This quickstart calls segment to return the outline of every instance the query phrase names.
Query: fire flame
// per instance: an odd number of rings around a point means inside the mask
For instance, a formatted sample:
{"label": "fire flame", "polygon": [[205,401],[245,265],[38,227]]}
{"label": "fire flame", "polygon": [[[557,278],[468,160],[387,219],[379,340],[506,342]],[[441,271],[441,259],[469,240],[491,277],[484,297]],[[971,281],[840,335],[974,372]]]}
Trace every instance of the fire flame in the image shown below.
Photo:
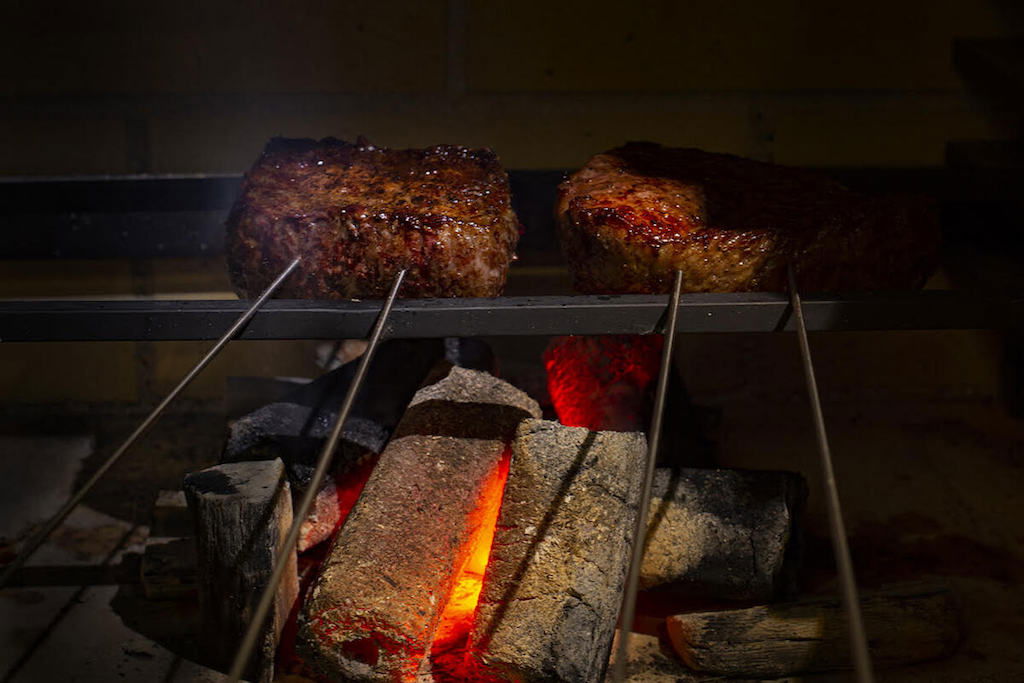
{"label": "fire flame", "polygon": [[466,665],[463,649],[473,625],[474,616],[481,591],[494,537],[505,485],[509,472],[511,452],[507,450],[486,483],[473,516],[476,527],[468,543],[469,550],[466,562],[457,576],[454,589],[443,612],[435,634],[431,655],[439,669],[449,670],[453,680],[466,680],[470,678]]}

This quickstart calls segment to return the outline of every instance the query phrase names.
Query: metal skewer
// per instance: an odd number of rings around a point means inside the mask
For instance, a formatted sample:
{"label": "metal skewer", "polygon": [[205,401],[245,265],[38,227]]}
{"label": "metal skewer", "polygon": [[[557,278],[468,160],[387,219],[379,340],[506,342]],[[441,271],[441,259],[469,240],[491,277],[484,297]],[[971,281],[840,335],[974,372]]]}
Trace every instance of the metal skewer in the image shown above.
{"label": "metal skewer", "polygon": [[250,320],[261,307],[297,267],[302,259],[296,258],[284,270],[217,341],[204,356],[174,388],[147,416],[142,422],[121,445],[97,470],[78,491],[73,494],[61,508],[23,547],[15,559],[6,566],[0,576],[0,587],[4,586],[76,507],[102,477],[150,427],[167,407],[219,353],[223,348]]}
{"label": "metal skewer", "polygon": [[234,659],[229,676],[229,683],[238,683],[246,668],[276,595],[277,588],[282,578],[290,556],[296,546],[300,530],[324,478],[342,434],[343,428],[377,348],[393,305],[406,273],[404,269],[399,272],[381,309],[371,334],[368,345],[361,358],[328,439],[318,457],[317,464],[309,484],[294,515],[292,525],[281,547],[283,551],[277,559],[271,576],[261,595],[259,602]]}
{"label": "metal skewer", "polygon": [[841,584],[842,600],[848,619],[850,647],[858,683],[873,683],[874,677],[860,605],[857,587],[845,529],[827,434],[811,356],[801,299],[797,289],[794,270],[791,263],[788,268],[789,295],[796,322],[797,332],[820,454],[820,463],[823,473],[833,550]]}
{"label": "metal skewer", "polygon": [[662,428],[663,416],[676,333],[676,329],[682,284],[682,271],[676,271],[667,319],[667,324],[650,431],[648,438],[648,448],[645,471],[638,512],[634,527],[632,553],[620,614],[620,632],[613,673],[613,680],[620,683],[624,680],[628,650],[628,645],[635,613],[640,570],[644,553],[647,525],[647,519],[656,459]]}

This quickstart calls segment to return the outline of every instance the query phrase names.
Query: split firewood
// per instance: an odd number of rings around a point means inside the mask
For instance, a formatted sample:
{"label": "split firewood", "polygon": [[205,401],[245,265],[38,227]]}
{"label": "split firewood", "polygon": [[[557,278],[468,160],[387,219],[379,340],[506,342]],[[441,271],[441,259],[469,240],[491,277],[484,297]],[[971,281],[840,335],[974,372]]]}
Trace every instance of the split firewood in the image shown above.
{"label": "split firewood", "polygon": [[794,594],[799,546],[798,522],[807,496],[807,485],[801,475],[791,472],[694,469],[658,469],[655,474],[648,516],[648,532],[640,579],[641,589],[663,586],[691,598],[763,601]]}
{"label": "split firewood", "polygon": [[470,641],[470,651],[485,680],[600,681],[608,659],[630,553],[630,542],[637,512],[647,443],[642,433],[592,431],[540,420],[526,420],[518,430],[490,559]]}
{"label": "split firewood", "polygon": [[336,538],[304,609],[305,618],[299,641],[308,661],[328,677],[360,681],[401,680],[415,676],[425,661],[444,610],[455,588],[457,576],[470,559],[473,538],[482,526],[480,511],[485,492],[500,486],[501,469],[509,443],[522,419],[541,414],[539,406],[523,392],[485,373],[453,368],[445,379],[417,392],[364,488],[361,497]]}
{"label": "split firewood", "polygon": [[[718,675],[779,677],[797,673],[847,669],[851,667],[846,618],[839,599],[782,603],[736,610],[675,615],[667,620],[668,632],[676,652],[692,670]],[[913,584],[865,595],[861,604],[872,662],[878,667],[904,665],[948,656],[954,652],[961,638],[957,603],[950,589],[931,585]]]}
{"label": "split firewood", "polygon": [[195,522],[203,656],[210,664],[225,670],[230,666],[279,555],[286,552],[291,558],[278,589],[275,602],[248,670],[247,680],[272,681],[275,650],[279,636],[299,592],[294,548],[281,548],[292,522],[292,504],[289,484],[281,460],[222,464],[185,476],[184,489]]}
{"label": "split firewood", "polygon": [[[346,510],[347,492],[365,482],[365,471],[383,449],[416,390],[442,367],[444,372],[433,379],[441,379],[453,365],[490,371],[494,363],[493,353],[486,343],[476,339],[449,338],[445,339],[390,340],[382,344],[369,369],[364,386],[357,398],[345,426],[331,472],[318,493],[309,519],[304,521],[297,548],[301,553],[331,537]],[[357,362],[351,362],[293,390],[284,397],[241,417],[231,424],[222,463],[280,458],[285,462],[291,484],[296,491],[303,491],[308,484],[317,458],[356,370]]]}

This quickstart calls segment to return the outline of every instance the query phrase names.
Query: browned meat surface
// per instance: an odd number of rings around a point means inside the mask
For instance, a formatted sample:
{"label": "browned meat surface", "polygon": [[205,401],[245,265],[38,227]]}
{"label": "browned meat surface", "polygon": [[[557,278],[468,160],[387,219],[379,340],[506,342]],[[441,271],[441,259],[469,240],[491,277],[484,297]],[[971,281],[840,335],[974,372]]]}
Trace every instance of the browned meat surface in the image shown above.
{"label": "browned meat surface", "polygon": [[787,263],[793,262],[802,291],[894,289],[920,286],[936,265],[938,240],[938,221],[929,203],[917,200],[858,195],[830,179],[802,170],[691,149],[666,148],[650,143],[632,143],[596,156],[560,186],[557,212],[561,240],[579,290],[590,293],[656,293],[668,291],[676,269],[683,270],[685,292],[784,291]]}
{"label": "browned meat surface", "polygon": [[272,139],[249,172],[227,222],[227,258],[233,284],[242,295],[256,296],[294,257],[301,256],[304,262],[278,293],[279,297],[329,299],[384,296],[399,269],[409,269],[400,295],[407,297],[494,297],[501,293],[518,238],[518,224],[511,207],[508,178],[492,151],[444,145],[425,149],[394,150],[329,138],[319,141],[304,139]]}

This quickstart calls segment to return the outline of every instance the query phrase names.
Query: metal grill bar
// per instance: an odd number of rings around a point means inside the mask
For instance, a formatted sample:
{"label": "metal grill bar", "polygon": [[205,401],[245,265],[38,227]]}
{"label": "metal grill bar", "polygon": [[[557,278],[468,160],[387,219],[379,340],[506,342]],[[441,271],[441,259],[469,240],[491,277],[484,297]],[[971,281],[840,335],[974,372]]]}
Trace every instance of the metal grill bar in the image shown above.
{"label": "metal grill bar", "polygon": [[673,357],[682,283],[682,271],[676,271],[673,290],[667,313],[666,331],[660,366],[651,426],[649,434],[644,476],[638,510],[633,532],[631,560],[623,594],[622,607],[620,611],[619,638],[612,680],[619,683],[625,680],[625,676],[629,642],[635,615],[639,576],[645,548],[649,504],[664,415],[666,398]]}
{"label": "metal grill bar", "polygon": [[[664,296],[628,295],[624,296],[573,296],[505,297],[493,299],[414,299],[397,301],[392,312],[390,336],[397,338],[464,336],[599,334],[644,334],[653,331],[664,311]],[[0,341],[156,341],[213,339],[246,309],[246,301],[0,301]],[[816,295],[802,299],[806,328],[810,331],[841,330],[979,329],[1012,327],[1024,311],[1024,296],[1004,293],[946,291],[925,291],[848,296]],[[367,338],[379,311],[380,301],[344,301],[272,300],[265,305],[238,338],[250,340]],[[683,294],[679,309],[679,329],[688,332],[766,332],[795,329],[787,294],[748,293],[740,294]]]}
{"label": "metal grill bar", "polygon": [[203,357],[160,403],[156,406],[121,445],[97,470],[81,488],[72,495],[55,515],[35,534],[27,541],[13,561],[8,564],[0,575],[0,587],[4,586],[75,508],[102,477],[150,427],[174,399],[183,391],[252,318],[259,309],[291,274],[300,263],[301,259],[294,259],[253,303],[242,302],[247,308],[221,336]]}
{"label": "metal grill bar", "polygon": [[290,555],[295,549],[302,524],[306,519],[325,476],[343,432],[343,428],[366,375],[368,368],[382,337],[396,298],[406,273],[403,268],[395,278],[388,296],[380,310],[365,351],[362,356],[330,434],[319,456],[311,479],[298,507],[294,512],[293,523],[281,547],[283,551],[276,561],[272,574],[262,594],[232,665],[229,681],[235,683],[239,681],[247,666],[272,605]]}
{"label": "metal grill bar", "polygon": [[873,683],[874,679],[852,562],[850,555],[833,465],[809,344],[800,295],[798,291],[793,266],[789,265],[788,272],[790,296],[797,326],[797,332],[804,372],[808,389],[822,468],[832,543],[842,591],[842,600],[847,617],[851,652],[858,683]]}

